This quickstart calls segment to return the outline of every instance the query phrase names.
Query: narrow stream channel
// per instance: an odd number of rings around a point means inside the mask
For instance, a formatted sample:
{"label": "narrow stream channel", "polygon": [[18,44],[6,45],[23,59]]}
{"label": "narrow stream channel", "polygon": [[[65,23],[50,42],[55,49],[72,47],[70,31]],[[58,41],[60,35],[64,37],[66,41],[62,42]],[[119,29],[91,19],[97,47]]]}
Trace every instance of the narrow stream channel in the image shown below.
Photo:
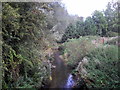
{"label": "narrow stream channel", "polygon": [[50,88],[71,88],[75,83],[73,79],[71,74],[70,73],[70,69],[68,69],[68,68],[65,64],[63,60],[58,56],[60,56],[60,52],[58,51],[57,50],[54,54],[54,60],[53,65],[57,66],[56,67],[56,68],[52,70],[52,79],[51,83]]}

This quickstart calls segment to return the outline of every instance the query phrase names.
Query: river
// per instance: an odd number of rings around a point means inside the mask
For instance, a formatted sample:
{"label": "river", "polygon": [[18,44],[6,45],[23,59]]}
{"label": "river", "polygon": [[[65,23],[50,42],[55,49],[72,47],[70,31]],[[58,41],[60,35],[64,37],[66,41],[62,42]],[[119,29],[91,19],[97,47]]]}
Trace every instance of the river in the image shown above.
{"label": "river", "polygon": [[54,58],[53,65],[57,66],[53,69],[52,70],[52,80],[50,86],[50,88],[72,88],[72,87],[75,83],[71,74],[70,75],[71,70],[66,66],[64,62],[59,56],[60,56],[60,52],[58,51],[57,50],[54,54]]}

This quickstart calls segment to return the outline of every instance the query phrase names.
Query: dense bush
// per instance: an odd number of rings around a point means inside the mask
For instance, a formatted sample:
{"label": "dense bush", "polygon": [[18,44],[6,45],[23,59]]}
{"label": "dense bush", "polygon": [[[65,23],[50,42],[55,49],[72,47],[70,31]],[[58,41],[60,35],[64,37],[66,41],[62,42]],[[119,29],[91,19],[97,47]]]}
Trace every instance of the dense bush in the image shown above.
{"label": "dense bush", "polygon": [[[66,41],[63,45],[64,45],[64,53],[67,58],[66,62],[67,64],[68,65],[75,68],[77,64],[79,67],[78,62],[82,62],[83,57],[86,57],[88,63],[86,64],[82,64],[80,67],[80,69],[74,69],[79,71],[77,72],[80,72],[80,76],[85,79],[88,88],[94,88],[92,87],[101,88],[118,88],[120,83],[119,81],[120,77],[118,73],[119,73],[119,69],[118,71],[119,66],[118,66],[120,62],[119,61],[120,55],[118,55],[118,52],[120,48],[116,45],[116,41],[118,41],[118,38],[112,39],[108,41],[104,44],[103,45],[101,44],[96,47],[95,45],[91,43],[93,39],[94,40],[100,39],[99,38],[99,37],[91,36],[85,36],[87,37],[82,37],[78,39],[69,39],[67,43]],[[84,70],[85,71],[80,71],[80,70]],[[97,44],[99,44],[98,42]]]}
{"label": "dense bush", "polygon": [[64,45],[64,53],[66,53],[70,56],[67,57],[67,64],[71,66],[73,66],[77,64],[77,63],[81,61],[81,59],[91,51],[94,49],[95,49],[95,47],[92,43],[92,40],[99,38],[100,37],[94,36],[84,36],[86,37],[82,37],[78,39],[69,39],[69,41],[64,43],[63,47]]}
{"label": "dense bush", "polygon": [[119,36],[118,35],[118,33],[110,31],[108,32],[107,32],[106,36],[111,37]]}
{"label": "dense bush", "polygon": [[106,44],[113,45],[118,45],[119,46],[120,41],[120,37],[117,37],[113,38],[113,39],[106,42]]}
{"label": "dense bush", "polygon": [[110,47],[106,47],[98,48],[93,51],[89,54],[87,55],[89,62],[89,64],[85,66],[86,68],[87,74],[87,78],[91,79],[94,82],[88,83],[87,84],[89,88],[92,87],[103,88],[101,87],[106,88],[114,88],[118,87],[120,82],[119,81],[120,78],[118,74],[118,69],[119,59],[120,57],[118,57],[118,47],[116,46],[108,46]]}
{"label": "dense bush", "polygon": [[3,72],[2,76],[3,88],[23,88],[28,87],[26,88],[35,87],[41,87],[43,81],[49,80],[50,70],[49,62],[48,64],[45,57],[45,55],[43,53],[45,48],[49,47],[48,46],[45,39],[44,31],[46,28],[47,23],[46,22],[45,16],[43,12],[37,9],[36,10],[37,4],[35,3],[15,3],[11,2],[13,3],[3,3],[2,10],[2,27],[3,45],[2,44],[3,49],[2,53],[3,57],[2,59],[3,65]]}

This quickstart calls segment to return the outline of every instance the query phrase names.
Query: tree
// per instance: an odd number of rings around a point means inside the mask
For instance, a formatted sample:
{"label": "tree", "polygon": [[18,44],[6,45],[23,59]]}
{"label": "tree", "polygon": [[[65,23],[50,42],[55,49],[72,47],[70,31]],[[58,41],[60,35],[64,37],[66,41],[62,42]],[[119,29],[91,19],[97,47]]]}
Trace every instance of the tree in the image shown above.
{"label": "tree", "polygon": [[[2,76],[3,88],[8,88],[25,87],[29,88],[34,86],[35,87],[41,87],[43,81],[48,80],[50,73],[49,69],[51,69],[48,62],[47,64],[43,63],[44,60],[44,62],[47,60],[43,54],[41,54],[47,46],[47,44],[45,38],[46,35],[44,33],[47,26],[47,23],[45,18],[45,14],[40,10],[35,7],[38,7],[38,4],[34,3],[23,3],[25,2],[15,3],[11,2],[7,3],[6,2],[2,4],[3,9],[1,10],[3,11],[2,16],[2,29],[3,43],[2,47],[3,49],[2,54],[3,58],[2,63],[3,61],[3,74]],[[39,86],[38,84],[39,82]]]}
{"label": "tree", "polygon": [[73,24],[70,24],[66,29],[66,30],[63,36],[62,37],[61,41],[64,42],[68,39],[70,39],[74,37],[75,35],[75,28]]}
{"label": "tree", "polygon": [[77,21],[75,27],[76,25],[76,37],[83,36],[85,36],[84,26],[85,26],[83,19],[82,21],[80,20],[81,21]]}
{"label": "tree", "polygon": [[117,32],[118,32],[118,15],[119,11],[118,13],[118,7],[119,3],[117,2],[108,2],[106,10],[104,12],[107,23],[108,27],[107,25],[108,28],[108,31]]}
{"label": "tree", "polygon": [[91,17],[87,17],[85,21],[85,34],[88,35],[96,35],[97,31],[97,27],[96,27],[92,18]]}
{"label": "tree", "polygon": [[96,24],[97,30],[97,34],[102,36],[105,35],[106,35],[107,29],[107,23],[105,17],[104,17],[102,12],[96,10],[96,12],[95,10],[92,16],[92,20],[93,19],[95,26]]}

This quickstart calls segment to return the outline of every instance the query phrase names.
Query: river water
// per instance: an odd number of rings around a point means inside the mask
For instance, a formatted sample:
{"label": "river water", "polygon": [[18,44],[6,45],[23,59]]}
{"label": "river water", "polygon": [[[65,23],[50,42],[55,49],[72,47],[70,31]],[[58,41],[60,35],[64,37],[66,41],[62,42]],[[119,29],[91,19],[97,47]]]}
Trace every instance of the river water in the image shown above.
{"label": "river water", "polygon": [[73,76],[70,74],[71,70],[66,66],[64,62],[59,56],[60,56],[60,52],[58,51],[57,50],[54,54],[54,59],[55,59],[53,63],[53,65],[57,66],[53,69],[52,70],[52,80],[50,86],[50,88],[72,88],[72,87],[75,83],[73,79]]}

